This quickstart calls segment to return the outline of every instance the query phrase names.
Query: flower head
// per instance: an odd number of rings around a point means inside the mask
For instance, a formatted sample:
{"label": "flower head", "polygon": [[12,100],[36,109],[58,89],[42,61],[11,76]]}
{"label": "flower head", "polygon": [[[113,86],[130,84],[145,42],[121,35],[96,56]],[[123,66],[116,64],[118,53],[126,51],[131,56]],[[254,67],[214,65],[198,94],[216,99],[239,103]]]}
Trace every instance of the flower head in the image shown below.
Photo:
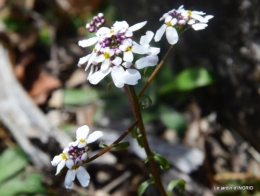
{"label": "flower head", "polygon": [[89,135],[88,136],[89,132],[89,127],[86,125],[79,127],[76,132],[76,136],[77,140],[71,144],[73,145],[71,146],[77,146],[78,148],[82,148],[86,147],[86,145],[95,141],[104,135],[103,134],[101,131],[95,131]]}
{"label": "flower head", "polygon": [[55,156],[51,162],[52,166],[57,166],[57,170],[55,175],[57,175],[65,165],[68,160],[69,160],[69,156],[68,152],[69,148],[67,146],[60,155]]}
{"label": "flower head", "polygon": [[84,57],[80,58],[78,65],[87,64],[85,70],[90,69],[88,79],[91,84],[97,84],[106,76],[111,72],[112,79],[116,87],[121,88],[126,84],[133,85],[137,84],[139,79],[141,78],[141,74],[136,70],[133,62],[134,60],[134,54],[148,54],[150,50],[149,44],[137,45],[132,39],[133,33],[143,27],[146,23],[146,21],[138,23],[130,27],[126,21],[116,21],[110,28],[106,27],[102,27],[96,30],[96,36],[85,40],[79,41],[79,45],[83,47],[87,47],[96,44],[94,48],[92,53]]}
{"label": "flower head", "polygon": [[160,21],[163,20],[164,24],[158,29],[154,38],[156,42],[160,41],[164,33],[166,32],[166,37],[169,43],[172,45],[177,43],[179,38],[178,32],[182,30],[185,25],[189,25],[195,30],[199,30],[203,29],[207,26],[208,20],[214,17],[211,15],[202,16],[206,14],[204,12],[187,10],[184,9],[181,5],[177,10],[173,9],[163,15],[160,19]]}
{"label": "flower head", "polygon": [[95,141],[103,135],[104,134],[100,131],[96,131],[89,135],[88,136],[89,130],[88,126],[84,125],[86,126],[79,127],[77,130],[76,135],[77,139],[75,142],[71,142],[63,151],[61,154],[54,157],[53,161],[51,161],[52,166],[57,166],[57,170],[56,175],[60,172],[62,168],[66,165],[69,170],[68,171],[65,178],[65,187],[69,189],[73,187],[75,178],[76,176],[80,183],[83,187],[84,187],[88,186],[90,179],[90,177],[88,173],[82,165],[87,159],[87,153],[88,149],[87,144],[91,143]]}
{"label": "flower head", "polygon": [[76,164],[71,160],[67,162],[66,165],[69,169],[67,172],[65,179],[65,183],[64,181],[65,186],[67,189],[71,189],[74,185],[73,180],[74,182],[75,178],[76,176],[82,187],[87,187],[90,181],[90,177],[89,173],[85,170],[85,168],[77,164]]}

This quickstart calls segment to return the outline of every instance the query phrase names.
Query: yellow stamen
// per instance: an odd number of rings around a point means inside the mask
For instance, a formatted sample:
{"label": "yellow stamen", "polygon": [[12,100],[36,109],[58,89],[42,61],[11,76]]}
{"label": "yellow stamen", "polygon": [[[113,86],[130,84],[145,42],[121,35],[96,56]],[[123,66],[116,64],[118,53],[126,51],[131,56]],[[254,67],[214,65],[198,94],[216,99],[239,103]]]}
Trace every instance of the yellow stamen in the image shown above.
{"label": "yellow stamen", "polygon": [[79,143],[80,142],[81,143],[85,143],[85,139],[80,139]]}
{"label": "yellow stamen", "polygon": [[75,165],[73,165],[71,169],[75,170],[78,169],[79,166]]}
{"label": "yellow stamen", "polygon": [[164,23],[168,26],[166,27],[169,27],[173,25],[169,22]]}
{"label": "yellow stamen", "polygon": [[190,17],[192,15],[192,11],[190,10],[187,11],[187,12]]}
{"label": "yellow stamen", "polygon": [[126,51],[131,51],[132,47],[130,46],[129,45],[126,49]]}
{"label": "yellow stamen", "polygon": [[110,31],[111,34],[115,32],[114,31],[112,28]]}
{"label": "yellow stamen", "polygon": [[110,54],[108,52],[104,52],[104,54],[103,54],[106,59],[110,58]]}
{"label": "yellow stamen", "polygon": [[66,161],[67,157],[65,153],[61,153],[61,157],[64,161],[65,159]]}

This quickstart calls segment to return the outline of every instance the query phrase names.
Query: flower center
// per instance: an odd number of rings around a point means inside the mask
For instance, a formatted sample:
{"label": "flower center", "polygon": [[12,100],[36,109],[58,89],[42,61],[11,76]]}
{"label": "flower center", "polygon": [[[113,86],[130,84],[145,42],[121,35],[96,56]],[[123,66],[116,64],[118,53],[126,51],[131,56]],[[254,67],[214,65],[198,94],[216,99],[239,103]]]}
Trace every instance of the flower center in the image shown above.
{"label": "flower center", "polygon": [[81,143],[85,143],[87,141],[84,139],[80,139],[79,143],[80,142]]}
{"label": "flower center", "polygon": [[110,58],[110,54],[108,52],[104,52],[104,54],[103,54],[106,59],[109,59]]}
{"label": "flower center", "polygon": [[65,153],[61,153],[61,157],[63,160],[67,160],[67,157]]}
{"label": "flower center", "polygon": [[131,51],[132,47],[130,46],[129,45],[126,49],[127,53],[129,51]]}
{"label": "flower center", "polygon": [[187,11],[187,12],[190,17],[192,15],[192,11],[190,10]]}
{"label": "flower center", "polygon": [[169,27],[173,25],[169,22],[164,23],[168,26],[166,27]]}
{"label": "flower center", "polygon": [[74,170],[76,170],[80,167],[77,165],[73,165],[71,169]]}

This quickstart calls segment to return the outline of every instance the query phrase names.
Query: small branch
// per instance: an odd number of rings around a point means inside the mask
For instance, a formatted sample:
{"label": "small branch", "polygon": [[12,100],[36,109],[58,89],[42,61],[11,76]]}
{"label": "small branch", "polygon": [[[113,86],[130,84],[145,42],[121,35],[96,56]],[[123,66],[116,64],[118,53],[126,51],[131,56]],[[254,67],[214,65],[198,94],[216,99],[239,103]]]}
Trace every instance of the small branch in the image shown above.
{"label": "small branch", "polygon": [[133,122],[130,127],[126,130],[125,131],[121,136],[110,145],[106,148],[101,151],[92,157],[88,159],[85,161],[83,162],[86,163],[90,162],[101,156],[113,148],[115,144],[117,144],[127,136],[125,135],[128,135],[131,130],[138,124],[138,121],[137,120]]}
{"label": "small branch", "polygon": [[[136,116],[139,123],[138,122],[138,127],[142,135],[141,140],[142,138],[142,143],[146,153],[147,157],[150,157],[152,154],[149,144],[147,139],[146,132],[142,118],[138,99],[137,95],[133,86],[129,86],[130,91],[134,105],[135,111]],[[159,191],[161,196],[166,196],[166,193],[163,187],[160,176],[157,166],[153,157],[151,158],[150,158],[148,162],[149,162],[151,170],[151,172],[155,180],[155,183]]]}
{"label": "small branch", "polygon": [[166,60],[169,56],[169,55],[173,49],[174,47],[174,45],[171,45],[171,46],[161,61],[151,75],[148,79],[143,87],[138,94],[138,98],[139,96],[140,98],[146,89],[150,84],[153,80],[154,78],[157,74],[161,68],[163,64],[164,64]]}
{"label": "small branch", "polygon": [[124,90],[125,92],[130,105],[130,106],[135,118],[136,118],[136,113],[134,108],[134,104],[129,91],[128,86],[129,85],[124,85]]}

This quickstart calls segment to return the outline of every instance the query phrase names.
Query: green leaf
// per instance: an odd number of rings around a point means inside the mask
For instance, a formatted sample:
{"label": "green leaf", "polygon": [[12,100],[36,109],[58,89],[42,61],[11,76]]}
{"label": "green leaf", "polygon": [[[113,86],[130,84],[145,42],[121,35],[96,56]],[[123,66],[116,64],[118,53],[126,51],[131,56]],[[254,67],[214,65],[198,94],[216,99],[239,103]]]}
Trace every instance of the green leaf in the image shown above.
{"label": "green leaf", "polygon": [[144,109],[149,107],[152,103],[152,102],[151,98],[147,95],[142,95],[139,99],[139,103],[141,108]]}
{"label": "green leaf", "polygon": [[125,149],[130,146],[130,144],[127,140],[127,142],[123,142],[113,145],[113,146],[111,150],[121,150]]}
{"label": "green leaf", "polygon": [[138,196],[141,196],[145,191],[150,184],[154,184],[155,183],[154,179],[150,179],[148,180],[143,182],[140,186],[138,190]]}
{"label": "green leaf", "polygon": [[12,176],[23,169],[27,164],[28,163],[28,159],[25,153],[23,152],[21,148],[17,147],[13,148],[9,148],[7,149],[1,154],[0,159],[0,183],[8,178]]}
{"label": "green leaf", "polygon": [[109,145],[105,144],[102,140],[99,145],[100,148],[107,148],[108,146]]}
{"label": "green leaf", "polygon": [[167,92],[174,91],[183,91],[192,90],[196,88],[212,84],[214,82],[214,78],[213,76],[207,69],[203,68],[188,68],[190,69],[186,69],[181,72],[170,82],[169,82],[160,89],[159,93],[162,94],[169,93]]}
{"label": "green leaf", "polygon": [[46,193],[46,192],[45,188],[41,185],[42,175],[40,174],[34,173],[30,173],[25,179],[24,175],[21,174],[16,176],[16,177],[9,180],[1,184],[0,185],[0,191],[1,195],[9,196],[13,195],[17,195],[19,193],[24,193],[22,194],[28,193],[25,195],[29,194],[42,193],[42,194]]}
{"label": "green leaf", "polygon": [[50,46],[51,44],[51,35],[50,28],[46,26],[42,28],[41,28],[38,33],[38,35],[39,43],[45,46]]}
{"label": "green leaf", "polygon": [[84,105],[89,104],[95,101],[98,97],[98,93],[96,90],[92,89],[64,89],[64,104],[67,105]]}
{"label": "green leaf", "polygon": [[169,162],[166,160],[168,159],[166,159],[160,155],[154,152],[154,157],[153,155],[154,158],[159,164],[162,170],[165,170],[169,168],[170,166]]}
{"label": "green leaf", "polygon": [[173,109],[166,106],[160,106],[159,110],[160,116],[160,118],[165,125],[167,127],[177,131],[180,135],[183,135],[187,128],[187,124],[182,114],[174,110]]}
{"label": "green leaf", "polygon": [[174,187],[178,186],[179,190],[181,194],[184,193],[185,189],[185,181],[181,179],[182,180],[173,180],[168,184],[167,191],[167,196],[170,196],[172,191]]}

